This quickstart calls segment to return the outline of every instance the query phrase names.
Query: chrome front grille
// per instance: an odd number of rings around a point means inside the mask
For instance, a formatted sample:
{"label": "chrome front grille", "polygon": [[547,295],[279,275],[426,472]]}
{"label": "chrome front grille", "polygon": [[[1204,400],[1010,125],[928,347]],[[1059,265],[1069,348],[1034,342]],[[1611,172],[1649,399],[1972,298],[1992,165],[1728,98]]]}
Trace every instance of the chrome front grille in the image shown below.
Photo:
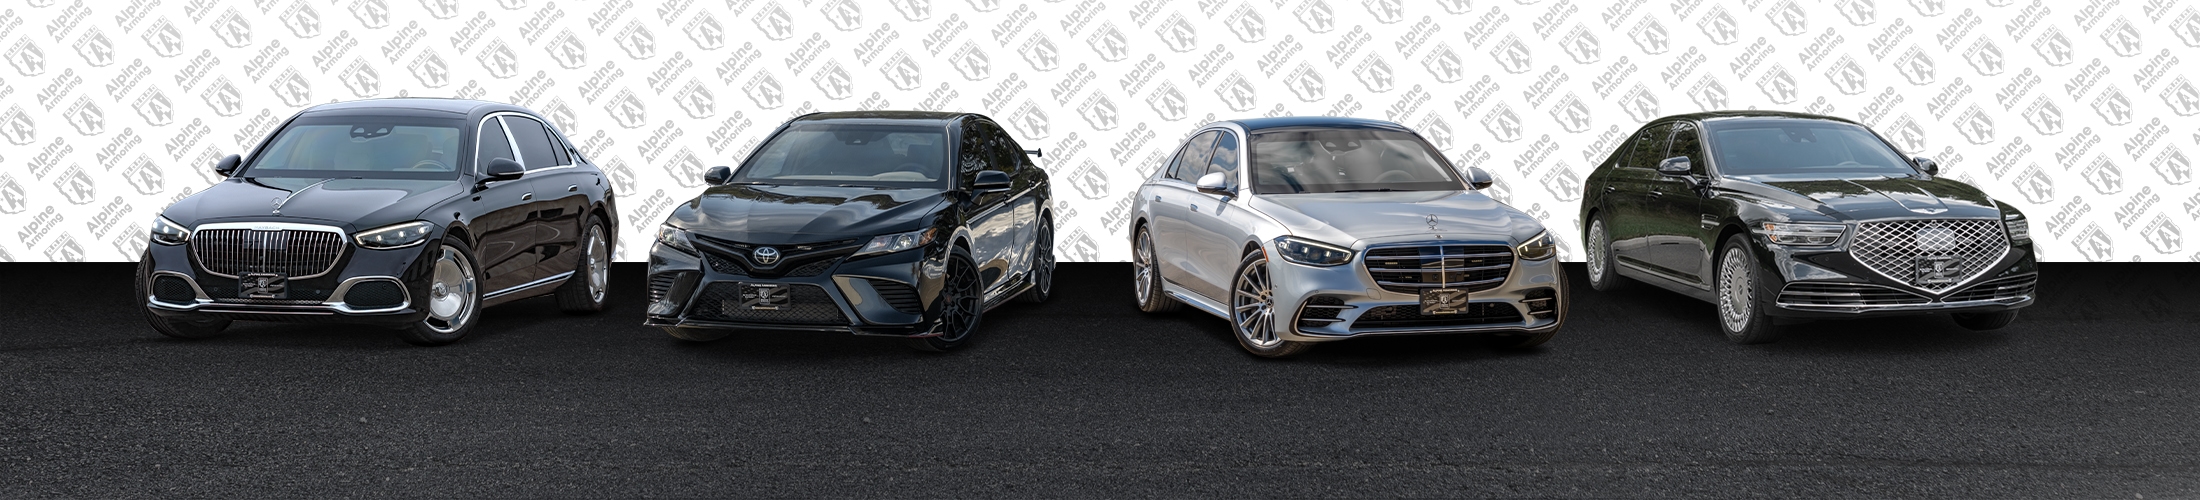
{"label": "chrome front grille", "polygon": [[1416,293],[1425,288],[1451,287],[1477,291],[1493,289],[1503,285],[1515,260],[1511,248],[1503,245],[1427,245],[1423,246],[1389,246],[1369,249],[1364,260],[1368,274],[1382,289],[1402,293]]}
{"label": "chrome front grille", "polygon": [[1996,219],[1921,219],[1859,223],[1849,250],[1852,256],[1874,271],[1888,278],[1934,294],[1953,289],[1984,274],[2007,253],[2009,246],[2003,222]]}
{"label": "chrome front grille", "polygon": [[201,266],[212,274],[233,278],[248,273],[273,273],[293,279],[318,277],[331,271],[348,246],[341,232],[331,227],[326,229],[286,229],[264,230],[248,228],[201,228],[191,236],[190,245]]}
{"label": "chrome front grille", "polygon": [[1986,281],[1949,295],[1943,299],[1946,302],[1987,301],[1999,301],[2020,299],[2033,295],[2037,288],[2038,277],[2035,273]]}
{"label": "chrome front grille", "polygon": [[1795,282],[1784,286],[1777,299],[1781,305],[1807,307],[1837,307],[1842,308],[1891,306],[1925,304],[1931,302],[1928,298],[1909,292],[1883,286],[1856,283],[1808,282]]}

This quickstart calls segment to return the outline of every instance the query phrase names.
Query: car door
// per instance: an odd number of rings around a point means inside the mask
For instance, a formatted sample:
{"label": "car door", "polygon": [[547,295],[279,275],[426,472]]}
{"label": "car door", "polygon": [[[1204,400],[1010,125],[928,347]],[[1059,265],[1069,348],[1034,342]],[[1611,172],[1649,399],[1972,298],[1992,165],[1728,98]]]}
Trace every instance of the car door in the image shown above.
{"label": "car door", "polygon": [[1197,282],[1200,278],[1192,273],[1191,256],[1194,251],[1189,240],[1188,207],[1199,195],[1194,184],[1210,160],[1213,146],[1220,131],[1209,130],[1193,136],[1179,152],[1166,177],[1154,186],[1152,203],[1156,208],[1153,239],[1156,264],[1164,279],[1212,298],[1220,297],[1201,290],[1226,286]]}
{"label": "car door", "polygon": [[521,115],[506,115],[502,118],[527,169],[526,181],[530,183],[534,196],[530,208],[535,251],[541,255],[536,271],[538,278],[548,278],[577,270],[579,265],[579,247],[587,198],[581,187],[596,182],[591,173],[573,169],[570,153],[549,133],[541,121]]}
{"label": "car door", "polygon": [[1643,228],[1655,220],[1651,213],[1651,193],[1659,181],[1655,166],[1667,151],[1672,123],[1653,124],[1640,131],[1634,140],[1636,144],[1609,176],[1607,198],[1606,229],[1612,254],[1619,261],[1642,265],[1650,265],[1648,231]]}
{"label": "car door", "polygon": [[1003,239],[999,253],[1007,277],[998,284],[1004,292],[1009,286],[1023,282],[1022,278],[1030,272],[1030,250],[1035,237],[1039,201],[1033,194],[1036,179],[1029,173],[1036,168],[1021,146],[1004,128],[989,127],[994,134],[993,165],[1011,177],[1011,187],[1003,210],[1009,212],[1007,232]]}
{"label": "car door", "polygon": [[[531,223],[534,197],[531,179],[523,176],[519,179],[489,182],[484,189],[473,194],[483,213],[472,218],[468,228],[475,239],[474,250],[482,275],[484,294],[510,289],[537,279],[536,269],[541,256],[534,251],[536,237]],[[512,144],[511,138],[501,119],[493,116],[482,121],[477,135],[475,167],[476,176],[481,175],[490,161],[496,158],[520,159]]]}
{"label": "car door", "polygon": [[[1196,277],[1185,284],[1199,293],[1214,298],[1225,298],[1236,269],[1242,258],[1240,251],[1244,230],[1252,221],[1242,220],[1251,215],[1238,201],[1242,196],[1226,196],[1199,192],[1195,190],[1186,195],[1189,202],[1185,208],[1183,239],[1187,253],[1188,273]],[[1207,174],[1220,173],[1226,177],[1226,185],[1236,187],[1238,182],[1241,149],[1239,137],[1231,131],[1219,130],[1207,163],[1187,177],[1195,180]]]}
{"label": "car door", "polygon": [[962,133],[959,166],[961,173],[961,187],[966,190],[973,205],[970,218],[965,222],[970,235],[972,257],[978,266],[980,278],[984,288],[990,292],[1006,277],[1009,269],[1004,258],[1004,251],[1013,244],[1015,217],[1012,205],[1013,187],[1008,191],[980,192],[973,187],[978,173],[987,170],[1010,172],[1001,165],[997,152],[999,137],[1003,135],[992,121],[974,118],[965,121]]}
{"label": "car door", "polygon": [[1709,254],[1704,227],[1701,223],[1700,210],[1703,201],[1698,184],[1703,177],[1708,162],[1703,153],[1700,127],[1690,123],[1676,124],[1666,157],[1687,157],[1691,159],[1691,172],[1687,177],[1658,175],[1658,183],[1652,192],[1658,194],[1649,198],[1649,213],[1659,222],[1649,226],[1653,232],[1653,263],[1691,284],[1700,285],[1708,283]]}

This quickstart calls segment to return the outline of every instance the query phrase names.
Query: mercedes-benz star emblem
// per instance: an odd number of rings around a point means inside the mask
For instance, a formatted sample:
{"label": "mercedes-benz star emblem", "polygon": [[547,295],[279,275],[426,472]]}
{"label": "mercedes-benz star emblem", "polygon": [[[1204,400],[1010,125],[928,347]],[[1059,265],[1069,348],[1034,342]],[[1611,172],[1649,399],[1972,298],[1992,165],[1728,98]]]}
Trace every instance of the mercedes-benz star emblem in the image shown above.
{"label": "mercedes-benz star emblem", "polygon": [[752,256],[757,263],[763,265],[771,265],[777,262],[781,256],[781,252],[775,248],[771,247],[760,247],[753,251]]}
{"label": "mercedes-benz star emblem", "polygon": [[1431,231],[1436,230],[1439,223],[1439,217],[1435,214],[1425,214],[1424,219],[1426,224]]}

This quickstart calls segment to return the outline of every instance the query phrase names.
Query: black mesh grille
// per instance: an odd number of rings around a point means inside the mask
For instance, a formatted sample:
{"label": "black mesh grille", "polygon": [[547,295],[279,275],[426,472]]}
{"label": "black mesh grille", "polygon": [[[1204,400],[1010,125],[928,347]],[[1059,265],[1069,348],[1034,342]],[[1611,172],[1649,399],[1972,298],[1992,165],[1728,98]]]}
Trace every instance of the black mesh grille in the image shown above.
{"label": "black mesh grille", "polygon": [[772,245],[783,256],[769,265],[760,265],[750,259],[760,246],[698,235],[694,240],[698,249],[703,251],[712,270],[719,273],[770,278],[783,277],[805,277],[821,275],[827,271],[840,259],[854,253],[862,239],[850,239],[792,245]]}
{"label": "black mesh grille", "polygon": [[362,309],[384,308],[397,306],[405,302],[406,289],[394,282],[377,280],[357,283],[347,290],[344,299],[345,303],[351,307]]}
{"label": "black mesh grille", "polygon": [[1359,317],[1353,324],[1354,328],[1448,327],[1514,323],[1521,322],[1522,318],[1514,307],[1509,304],[1498,302],[1476,302],[1469,305],[1467,310],[1457,314],[1435,315],[1421,315],[1417,305],[1399,305],[1375,307]]}
{"label": "black mesh grille", "polygon": [[1337,322],[1337,318],[1342,309],[1334,307],[1317,307],[1321,306],[1340,306],[1345,303],[1342,299],[1332,296],[1316,296],[1305,301],[1300,310],[1298,323],[1299,327],[1323,327]]}
{"label": "black mesh grille", "polygon": [[731,257],[724,257],[714,253],[704,258],[713,271],[720,273],[742,276],[747,276],[747,271]]}
{"label": "black mesh grille", "polygon": [[1950,302],[2012,299],[2033,295],[2037,286],[2037,275],[2024,275],[1988,281],[1947,296],[1943,301]]}
{"label": "black mesh grille", "polygon": [[153,296],[161,302],[174,303],[190,303],[195,299],[196,294],[187,281],[181,277],[164,275],[154,278],[152,290]]}
{"label": "black mesh grille", "polygon": [[649,300],[653,303],[663,300],[663,299],[677,281],[679,276],[677,273],[658,273],[660,274],[651,275],[649,281]]}
{"label": "black mesh grille", "polygon": [[848,325],[848,321],[831,297],[823,289],[813,285],[790,283],[777,284],[788,289],[788,297],[784,305],[775,310],[757,310],[743,302],[740,284],[735,282],[715,282],[706,287],[694,304],[690,316],[696,319],[753,323],[799,325]]}
{"label": "black mesh grille", "polygon": [[1778,302],[1782,304],[1804,306],[1843,307],[1861,307],[1924,304],[1930,302],[1927,298],[1913,293],[1876,285],[1852,283],[1797,282],[1785,286],[1778,297]]}
{"label": "black mesh grille", "polygon": [[922,309],[921,302],[917,290],[909,285],[897,282],[873,279],[868,281],[880,296],[889,306],[898,311],[911,314],[921,313]]}
{"label": "black mesh grille", "polygon": [[1384,290],[1403,293],[1418,293],[1420,289],[1446,286],[1474,291],[1490,290],[1501,286],[1510,272],[1514,257],[1510,248],[1500,245],[1430,245],[1374,248],[1368,251],[1364,261],[1369,274]]}

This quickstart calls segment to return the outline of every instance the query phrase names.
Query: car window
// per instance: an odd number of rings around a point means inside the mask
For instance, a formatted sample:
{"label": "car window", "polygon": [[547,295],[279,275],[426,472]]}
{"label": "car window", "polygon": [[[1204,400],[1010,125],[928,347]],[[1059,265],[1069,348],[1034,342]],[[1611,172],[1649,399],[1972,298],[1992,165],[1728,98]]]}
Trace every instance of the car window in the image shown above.
{"label": "car window", "polygon": [[488,163],[495,158],[517,159],[506,135],[506,131],[499,119],[484,120],[480,129],[476,163],[477,170],[485,170]]}
{"label": "car window", "polygon": [[1225,180],[1225,185],[1232,186],[1238,185],[1235,180],[1239,146],[1237,137],[1233,134],[1228,132],[1221,132],[1218,137],[1217,142],[1207,166],[1200,176],[1212,173],[1223,173]]}
{"label": "car window", "polygon": [[1721,124],[1711,129],[1713,153],[1722,175],[1743,175],[1801,173],[1871,174],[1897,176],[1913,175],[1915,171],[1898,153],[1862,126],[1837,122],[1800,122],[1793,119],[1776,122]]}
{"label": "car window", "polygon": [[1653,125],[1646,128],[1638,134],[1636,140],[1637,144],[1630,157],[1623,162],[1623,166],[1630,168],[1647,169],[1655,169],[1658,162],[1667,157],[1665,153],[1668,148],[1668,138],[1674,124],[1670,122]]}
{"label": "car window", "polygon": [[1706,159],[1703,153],[1699,130],[1695,125],[1683,123],[1677,126],[1673,135],[1672,142],[1667,154],[1667,158],[1684,156],[1691,159],[1691,174],[1701,174],[1705,171]]}
{"label": "car window", "polygon": [[1258,194],[1284,194],[1374,191],[1435,191],[1468,189],[1431,145],[1412,132],[1374,129],[1330,128],[1297,128],[1262,132],[1252,135],[1250,142],[1251,180]]}
{"label": "car window", "polygon": [[524,167],[530,171],[553,167],[558,165],[554,149],[546,132],[540,122],[527,118],[507,115],[503,117],[504,124],[510,132]]}
{"label": "car window", "polygon": [[988,131],[991,138],[992,161],[988,168],[1014,175],[1024,156],[1021,148],[1005,130],[995,124],[988,122],[983,125]]}
{"label": "car window", "polygon": [[549,137],[557,165],[574,165],[571,152],[572,146],[564,141],[554,128],[552,128]]}
{"label": "car window", "polygon": [[[950,178],[946,161],[946,132],[939,126],[862,124],[805,123],[788,127],[759,147],[728,183],[753,183],[782,185],[806,185],[896,187],[937,187]],[[983,159],[971,159],[983,164]]]}
{"label": "car window", "polygon": [[263,152],[239,175],[249,177],[294,177],[317,178],[345,177],[378,178],[452,179],[458,177],[458,147],[461,123],[455,120],[401,117],[337,116],[300,119],[277,133]]}
{"label": "car window", "polygon": [[1169,177],[1187,182],[1196,182],[1197,173],[1204,173],[1205,166],[1211,156],[1211,151],[1217,136],[1218,131],[1207,131],[1193,137],[1179,153],[1177,160],[1172,166],[1172,171]]}

